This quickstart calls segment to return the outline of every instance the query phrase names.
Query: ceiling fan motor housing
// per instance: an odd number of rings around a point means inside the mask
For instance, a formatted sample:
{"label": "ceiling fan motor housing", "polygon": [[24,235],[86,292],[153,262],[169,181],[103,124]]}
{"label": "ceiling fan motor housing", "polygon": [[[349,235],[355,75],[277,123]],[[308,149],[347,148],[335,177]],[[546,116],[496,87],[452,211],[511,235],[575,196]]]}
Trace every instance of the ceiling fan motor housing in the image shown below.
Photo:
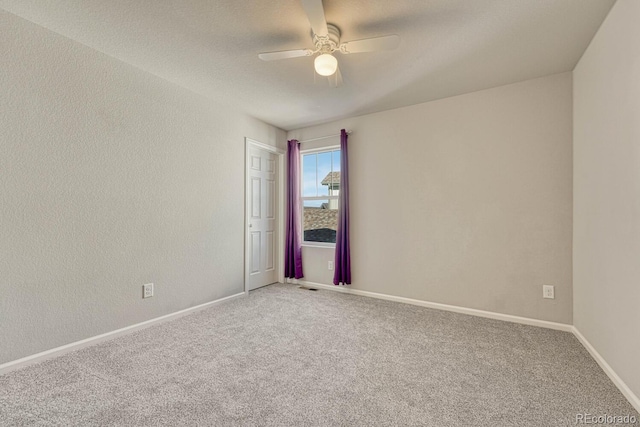
{"label": "ceiling fan motor housing", "polygon": [[340,31],[338,27],[332,24],[327,23],[328,35],[320,35],[314,34],[313,41],[316,47],[320,53],[331,53],[339,49],[340,43]]}

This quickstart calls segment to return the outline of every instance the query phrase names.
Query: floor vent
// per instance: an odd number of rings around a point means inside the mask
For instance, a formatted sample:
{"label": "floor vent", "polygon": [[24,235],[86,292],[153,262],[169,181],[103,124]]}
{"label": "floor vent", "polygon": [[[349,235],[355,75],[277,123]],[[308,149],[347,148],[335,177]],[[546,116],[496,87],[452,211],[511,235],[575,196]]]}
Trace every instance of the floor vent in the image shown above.
{"label": "floor vent", "polygon": [[300,289],[312,291],[316,291],[319,289],[313,288],[312,288],[304,286],[299,286],[298,288]]}

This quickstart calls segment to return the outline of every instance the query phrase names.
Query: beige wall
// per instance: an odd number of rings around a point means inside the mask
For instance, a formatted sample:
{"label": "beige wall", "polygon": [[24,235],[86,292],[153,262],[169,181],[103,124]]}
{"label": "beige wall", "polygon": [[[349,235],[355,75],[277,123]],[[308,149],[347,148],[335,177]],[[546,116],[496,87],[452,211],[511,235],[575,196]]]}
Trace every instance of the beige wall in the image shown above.
{"label": "beige wall", "polygon": [[618,0],[574,71],[574,325],[586,338],[636,395],[640,397],[640,255],[640,42],[640,27],[638,23],[640,4],[637,0]]}
{"label": "beige wall", "polygon": [[[570,72],[460,96],[289,132],[289,138],[307,139],[338,133],[341,128],[351,129],[350,146],[353,288],[362,290],[564,323],[572,323],[572,80]],[[304,247],[303,252],[306,281],[331,284],[332,272],[327,270],[327,261],[334,257],[331,249]],[[553,284],[556,288],[556,300],[542,300],[542,284]]]}
{"label": "beige wall", "polygon": [[[0,239],[0,363],[8,361],[243,291],[244,136],[271,144],[284,143],[286,133],[192,93],[5,12],[0,12]],[[141,300],[141,284],[155,282],[155,297]]]}

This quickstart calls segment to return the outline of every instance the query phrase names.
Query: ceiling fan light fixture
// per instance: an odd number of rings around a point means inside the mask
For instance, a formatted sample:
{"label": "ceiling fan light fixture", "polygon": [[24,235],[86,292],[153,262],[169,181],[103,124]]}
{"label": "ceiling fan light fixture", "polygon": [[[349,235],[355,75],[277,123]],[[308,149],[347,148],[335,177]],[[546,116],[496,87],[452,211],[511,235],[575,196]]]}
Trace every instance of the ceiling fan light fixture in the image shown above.
{"label": "ceiling fan light fixture", "polygon": [[333,55],[325,53],[320,55],[315,58],[314,62],[314,66],[315,70],[319,75],[324,76],[331,76],[336,72],[338,65],[337,59]]}

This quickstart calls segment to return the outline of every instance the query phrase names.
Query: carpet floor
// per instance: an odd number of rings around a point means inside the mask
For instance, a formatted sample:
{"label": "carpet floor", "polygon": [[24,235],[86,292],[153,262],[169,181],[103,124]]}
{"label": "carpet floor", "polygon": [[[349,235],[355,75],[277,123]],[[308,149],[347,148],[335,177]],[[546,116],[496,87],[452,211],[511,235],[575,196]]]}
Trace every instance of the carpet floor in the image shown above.
{"label": "carpet floor", "polygon": [[175,320],[155,326],[0,376],[0,425],[127,426],[477,426],[575,426],[577,414],[639,416],[573,335],[563,332],[321,290],[313,292],[290,285],[276,284],[250,292],[249,297],[232,300]]}

